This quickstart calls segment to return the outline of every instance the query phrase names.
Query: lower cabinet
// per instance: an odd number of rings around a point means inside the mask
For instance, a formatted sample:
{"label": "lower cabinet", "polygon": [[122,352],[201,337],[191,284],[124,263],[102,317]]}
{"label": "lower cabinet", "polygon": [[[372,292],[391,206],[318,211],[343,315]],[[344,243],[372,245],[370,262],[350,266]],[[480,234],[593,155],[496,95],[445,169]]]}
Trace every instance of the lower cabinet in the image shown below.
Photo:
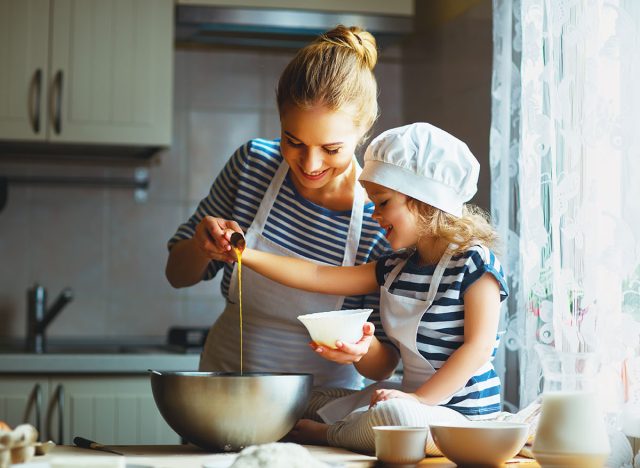
{"label": "lower cabinet", "polygon": [[74,436],[81,436],[105,444],[121,445],[142,444],[178,444],[182,439],[165,423],[154,402],[148,375],[140,376],[86,375],[80,376],[52,376],[0,375],[0,418],[12,426],[25,422],[32,424],[40,431],[40,439],[63,444],[72,444]]}

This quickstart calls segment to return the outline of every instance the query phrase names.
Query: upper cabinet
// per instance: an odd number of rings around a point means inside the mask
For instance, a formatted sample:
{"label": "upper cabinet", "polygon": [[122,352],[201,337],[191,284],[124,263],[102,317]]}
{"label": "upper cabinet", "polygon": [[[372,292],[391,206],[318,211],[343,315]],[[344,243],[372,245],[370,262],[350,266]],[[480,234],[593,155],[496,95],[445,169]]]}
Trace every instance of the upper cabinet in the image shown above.
{"label": "upper cabinet", "polygon": [[387,14],[403,16],[413,16],[415,9],[415,0],[409,0],[308,0],[193,0],[176,0],[176,5],[192,5],[243,8],[270,8],[290,10],[303,10],[379,14],[383,15]]}
{"label": "upper cabinet", "polygon": [[166,146],[171,143],[173,51],[173,0],[0,0],[0,140],[60,143],[123,145]]}

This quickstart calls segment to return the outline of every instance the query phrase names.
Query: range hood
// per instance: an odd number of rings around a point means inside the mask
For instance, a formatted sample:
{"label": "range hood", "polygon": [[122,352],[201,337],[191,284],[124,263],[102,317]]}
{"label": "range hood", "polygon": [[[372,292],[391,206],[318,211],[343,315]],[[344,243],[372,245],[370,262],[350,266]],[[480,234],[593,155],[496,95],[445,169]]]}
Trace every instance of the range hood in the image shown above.
{"label": "range hood", "polygon": [[308,43],[311,38],[340,24],[349,26],[357,25],[372,33],[381,47],[395,42],[413,31],[413,16],[360,12],[354,13],[338,11],[334,12],[294,9],[244,7],[226,6],[177,4],[176,9],[176,19],[175,36],[177,42],[244,47],[291,48],[299,48]]}

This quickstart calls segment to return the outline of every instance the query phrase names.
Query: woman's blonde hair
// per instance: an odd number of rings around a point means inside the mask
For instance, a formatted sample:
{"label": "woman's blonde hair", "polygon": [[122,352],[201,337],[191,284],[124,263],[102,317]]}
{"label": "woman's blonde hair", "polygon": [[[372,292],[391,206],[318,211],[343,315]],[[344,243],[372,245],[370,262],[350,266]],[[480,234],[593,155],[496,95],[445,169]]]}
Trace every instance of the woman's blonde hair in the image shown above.
{"label": "woman's blonde hair", "polygon": [[463,253],[474,245],[481,244],[497,252],[498,236],[493,226],[490,224],[488,214],[477,206],[468,203],[463,206],[462,216],[459,218],[423,202],[409,197],[408,202],[408,207],[416,216],[419,236],[427,236],[441,238],[458,246],[451,252],[455,255]]}
{"label": "woman's blonde hair", "polygon": [[323,34],[311,43],[298,51],[281,75],[276,92],[278,108],[281,116],[286,106],[292,104],[304,110],[321,103],[334,111],[340,110],[346,105],[353,105],[355,109],[354,123],[366,133],[373,125],[378,115],[377,86],[373,70],[377,61],[376,41],[372,35],[358,27],[346,27],[341,25]]}

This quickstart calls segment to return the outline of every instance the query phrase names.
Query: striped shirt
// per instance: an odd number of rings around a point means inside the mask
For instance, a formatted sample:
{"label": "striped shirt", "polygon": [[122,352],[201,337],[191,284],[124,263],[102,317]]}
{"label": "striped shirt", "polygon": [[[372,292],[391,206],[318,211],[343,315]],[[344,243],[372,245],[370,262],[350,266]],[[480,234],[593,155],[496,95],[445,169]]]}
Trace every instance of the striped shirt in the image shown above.
{"label": "striped shirt", "polygon": [[[193,237],[197,224],[207,215],[236,221],[245,232],[252,223],[262,199],[275,173],[282,161],[279,140],[253,139],[238,149],[227,163],[213,184],[207,197],[201,200],[194,214],[180,227],[168,243],[169,250],[177,241]],[[279,245],[307,258],[333,265],[342,265],[352,211],[334,211],[315,204],[304,198],[298,193],[288,174],[278,194],[264,227],[263,236]],[[359,246],[356,257],[356,265],[375,260],[390,249],[384,236],[384,232],[373,218],[374,203],[365,203]],[[346,297],[342,309],[373,308],[373,312],[369,319],[376,327],[376,337],[386,340],[379,318],[379,294]],[[232,269],[232,265],[222,262],[210,261],[203,279],[208,280],[214,277],[220,269],[224,268],[221,291],[227,299]]]}
{"label": "striped shirt", "polygon": [[[424,313],[417,330],[416,345],[419,352],[437,371],[454,351],[460,347],[464,340],[464,295],[467,289],[485,273],[493,275],[500,285],[500,300],[504,301],[508,294],[508,290],[505,277],[501,264],[492,251],[480,245],[471,248],[462,254],[453,256],[447,264],[432,306]],[[463,388],[442,404],[472,419],[485,419],[493,416],[500,411],[500,381],[491,362],[497,349],[497,339],[492,358],[475,373]],[[405,266],[389,288],[389,293],[426,301],[431,280],[435,270],[435,265],[420,265],[417,251],[395,253],[381,257],[376,266],[377,282],[383,286],[387,276],[398,263],[409,257]]]}

